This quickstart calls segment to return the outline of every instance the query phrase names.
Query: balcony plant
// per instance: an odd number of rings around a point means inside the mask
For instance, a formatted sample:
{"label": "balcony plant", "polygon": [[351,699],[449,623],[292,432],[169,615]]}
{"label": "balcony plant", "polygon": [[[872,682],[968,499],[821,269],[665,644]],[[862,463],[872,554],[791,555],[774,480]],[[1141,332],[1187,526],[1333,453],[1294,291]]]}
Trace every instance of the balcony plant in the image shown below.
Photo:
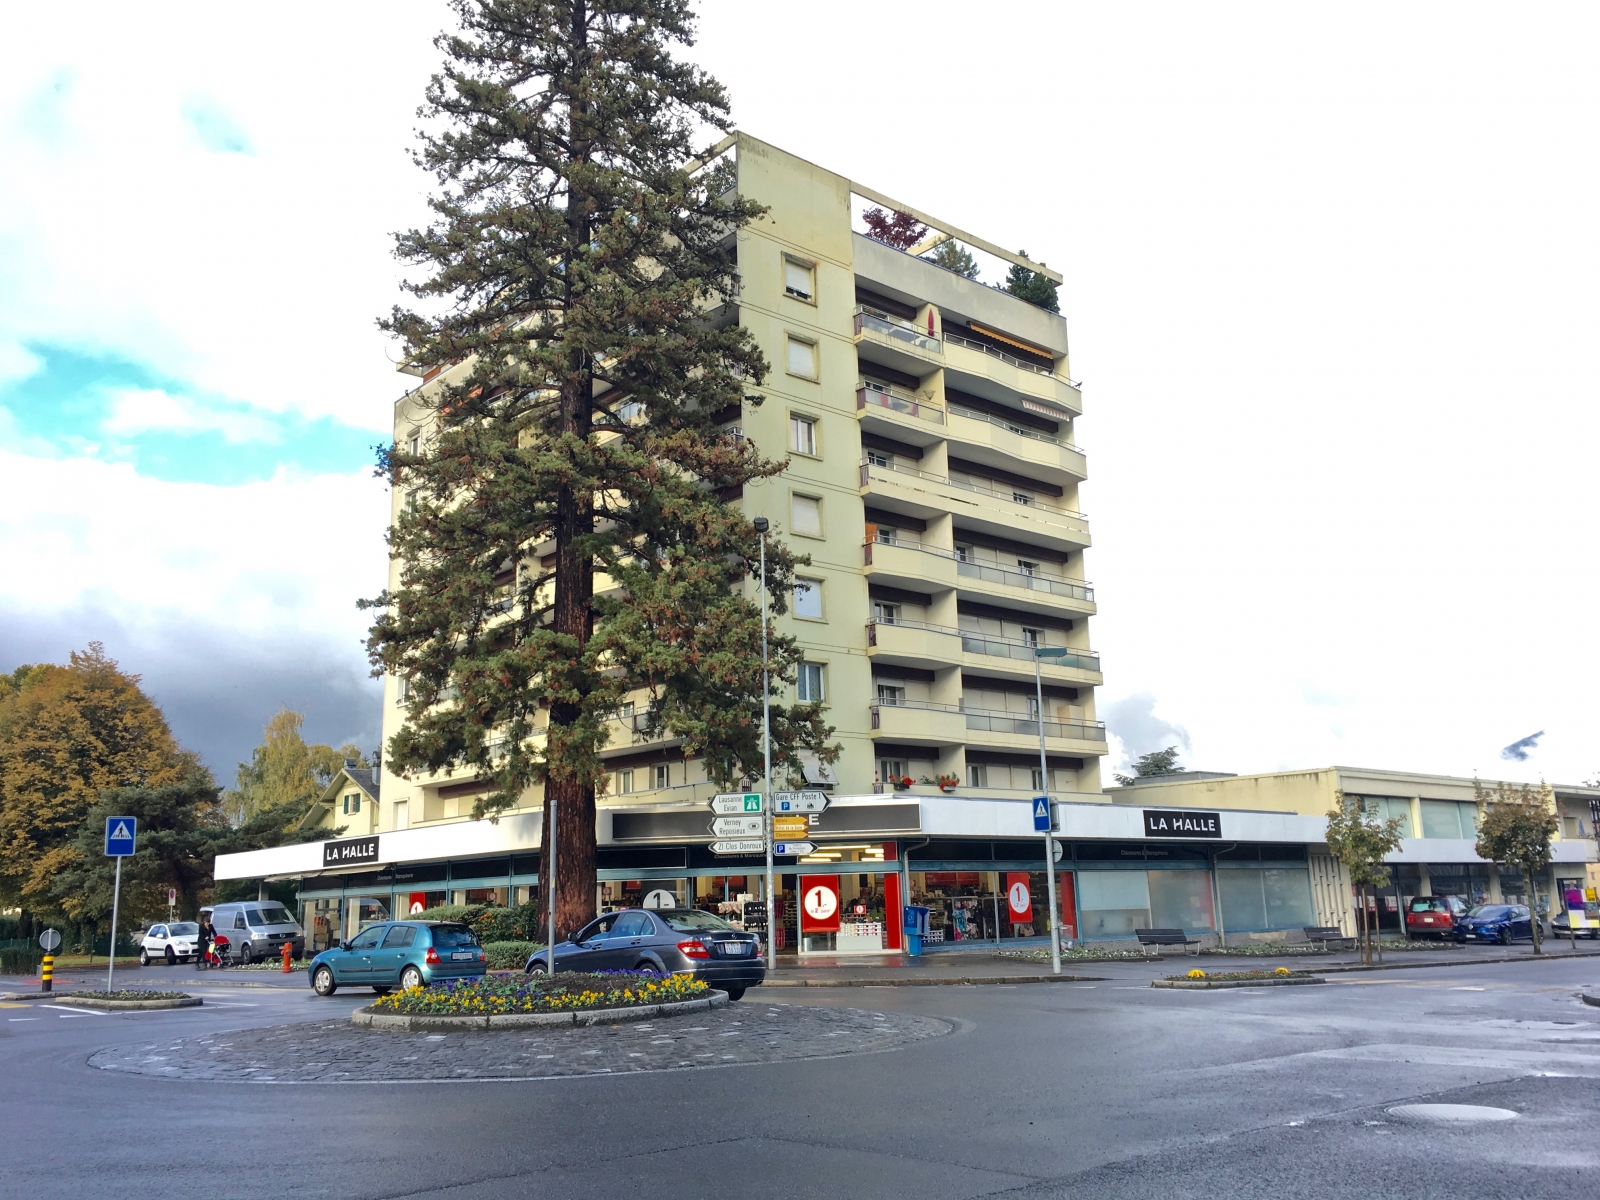
{"label": "balcony plant", "polygon": [[914,781],[909,775],[903,776],[899,776],[889,775],[888,780],[893,786],[898,791],[909,789],[913,785]]}
{"label": "balcony plant", "polygon": [[924,777],[920,782],[938,787],[942,791],[948,793],[954,791],[960,782],[959,778],[952,774],[942,774],[932,778]]}

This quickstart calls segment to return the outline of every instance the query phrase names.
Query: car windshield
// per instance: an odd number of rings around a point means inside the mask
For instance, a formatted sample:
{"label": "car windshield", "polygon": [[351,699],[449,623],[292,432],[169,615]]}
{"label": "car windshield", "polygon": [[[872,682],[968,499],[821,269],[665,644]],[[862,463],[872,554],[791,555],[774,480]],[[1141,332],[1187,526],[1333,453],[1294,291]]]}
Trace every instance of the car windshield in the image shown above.
{"label": "car windshield", "polygon": [[[432,943],[436,949],[451,949],[475,947],[479,944],[477,938],[468,927],[460,925],[439,925],[432,928]],[[561,965],[558,957],[557,968]]]}
{"label": "car windshield", "polygon": [[712,914],[695,910],[660,910],[655,915],[662,920],[675,932],[691,933],[732,931],[733,927],[727,922]]}
{"label": "car windshield", "polygon": [[1416,913],[1426,913],[1444,911],[1445,907],[1443,902],[1437,899],[1417,898],[1411,902],[1411,912]]}
{"label": "car windshield", "polygon": [[1477,905],[1466,915],[1476,919],[1500,920],[1511,915],[1511,910],[1509,906],[1501,905]]}
{"label": "car windshield", "polygon": [[198,933],[198,927],[196,923],[185,922],[168,925],[168,936],[175,938],[184,937],[195,937]]}
{"label": "car windshield", "polygon": [[293,919],[281,904],[269,904],[245,909],[248,924],[256,927],[287,924],[293,923]]}

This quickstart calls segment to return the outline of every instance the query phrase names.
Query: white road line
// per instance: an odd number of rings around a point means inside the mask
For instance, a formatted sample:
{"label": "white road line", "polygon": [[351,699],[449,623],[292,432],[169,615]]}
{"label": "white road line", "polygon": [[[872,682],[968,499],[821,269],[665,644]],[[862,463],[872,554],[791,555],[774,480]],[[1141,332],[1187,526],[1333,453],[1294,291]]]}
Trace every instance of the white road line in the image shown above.
{"label": "white road line", "polygon": [[8,1021],[13,1022],[21,1022],[41,1020],[43,1018],[8,1018]]}
{"label": "white road line", "polygon": [[44,1005],[43,1007],[85,1015],[107,1016],[109,1013],[102,1010],[88,1010],[59,1005]]}

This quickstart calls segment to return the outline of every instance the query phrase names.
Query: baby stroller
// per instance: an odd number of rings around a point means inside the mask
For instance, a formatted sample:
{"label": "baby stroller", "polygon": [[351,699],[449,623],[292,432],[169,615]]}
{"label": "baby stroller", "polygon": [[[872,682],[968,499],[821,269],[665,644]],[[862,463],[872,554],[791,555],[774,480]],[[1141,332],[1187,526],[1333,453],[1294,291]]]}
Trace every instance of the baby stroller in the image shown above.
{"label": "baby stroller", "polygon": [[231,965],[232,958],[231,947],[228,939],[224,936],[219,934],[210,944],[206,956],[206,962],[208,966],[220,969]]}

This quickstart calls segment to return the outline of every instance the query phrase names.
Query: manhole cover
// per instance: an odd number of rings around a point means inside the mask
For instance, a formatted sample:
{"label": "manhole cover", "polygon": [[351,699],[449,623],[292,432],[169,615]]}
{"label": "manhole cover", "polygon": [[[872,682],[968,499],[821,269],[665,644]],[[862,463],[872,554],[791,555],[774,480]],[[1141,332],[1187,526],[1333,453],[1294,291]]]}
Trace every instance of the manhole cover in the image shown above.
{"label": "manhole cover", "polygon": [[1514,1111],[1497,1107],[1455,1104],[1413,1104],[1394,1107],[1387,1110],[1392,1116],[1426,1122],[1443,1123],[1462,1123],[1503,1121],[1515,1119],[1519,1114]]}

